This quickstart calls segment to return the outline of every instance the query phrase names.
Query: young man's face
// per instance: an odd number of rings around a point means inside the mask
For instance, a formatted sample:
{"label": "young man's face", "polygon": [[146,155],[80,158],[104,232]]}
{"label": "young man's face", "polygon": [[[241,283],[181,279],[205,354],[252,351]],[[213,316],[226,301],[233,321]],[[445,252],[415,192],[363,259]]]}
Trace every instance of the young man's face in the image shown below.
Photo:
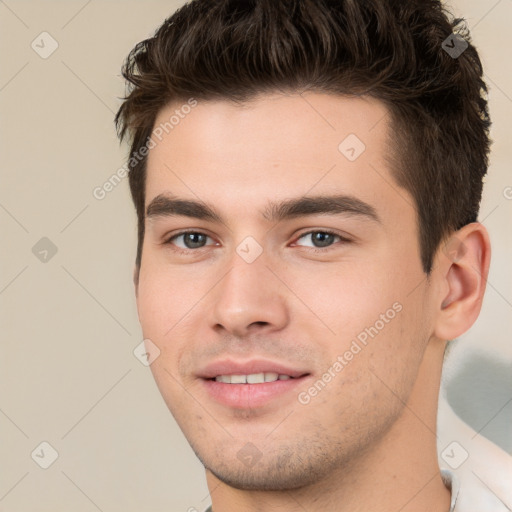
{"label": "young man's face", "polygon": [[[390,173],[387,110],[379,101],[311,93],[303,96],[266,95],[242,106],[222,101],[201,102],[189,109],[175,103],[159,113],[155,128],[180,110],[179,120],[149,153],[145,203],[151,214],[147,216],[137,300],[143,335],[158,347],[161,355],[150,366],[166,403],[201,461],[216,477],[237,488],[287,489],[317,481],[343,465],[347,467],[398,423],[414,384],[433,328],[433,284],[425,279],[419,255],[417,219],[412,196],[398,186]],[[281,203],[321,197],[338,198],[317,211],[313,201],[310,209],[280,210]],[[198,215],[199,209],[189,206],[170,213],[171,204],[162,201],[162,197],[206,204],[219,218]],[[250,374],[249,383],[217,382],[213,377]],[[272,381],[275,373],[295,378],[259,383],[264,373]]]}

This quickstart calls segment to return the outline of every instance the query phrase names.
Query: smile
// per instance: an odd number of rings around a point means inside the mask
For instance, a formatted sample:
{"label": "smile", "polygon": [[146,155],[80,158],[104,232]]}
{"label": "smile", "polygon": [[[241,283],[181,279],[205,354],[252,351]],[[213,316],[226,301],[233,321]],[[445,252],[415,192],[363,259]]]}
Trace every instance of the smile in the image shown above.
{"label": "smile", "polygon": [[230,384],[259,384],[269,382],[274,382],[278,380],[287,380],[293,378],[289,375],[285,374],[280,374],[273,372],[266,372],[264,373],[256,373],[245,375],[241,374],[225,375],[220,375],[214,378],[215,381]]}

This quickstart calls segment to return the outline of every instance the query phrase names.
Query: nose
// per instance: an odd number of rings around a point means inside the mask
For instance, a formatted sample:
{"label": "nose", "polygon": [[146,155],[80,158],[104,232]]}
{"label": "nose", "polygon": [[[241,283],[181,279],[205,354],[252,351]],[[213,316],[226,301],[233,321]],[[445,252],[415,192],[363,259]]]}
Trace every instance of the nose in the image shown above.
{"label": "nose", "polygon": [[284,328],[289,320],[289,312],[286,301],[285,286],[276,275],[276,271],[271,271],[267,266],[266,259],[261,256],[251,263],[247,263],[236,254],[231,263],[231,267],[216,286],[216,293],[213,294],[212,325],[215,330],[224,330],[234,336],[241,337],[261,331],[277,331]]}

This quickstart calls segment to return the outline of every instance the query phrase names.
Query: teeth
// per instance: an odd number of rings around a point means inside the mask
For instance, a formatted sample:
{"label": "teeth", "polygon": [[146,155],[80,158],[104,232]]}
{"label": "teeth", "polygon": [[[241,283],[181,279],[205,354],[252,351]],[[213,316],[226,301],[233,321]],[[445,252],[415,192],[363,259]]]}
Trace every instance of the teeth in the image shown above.
{"label": "teeth", "polygon": [[273,372],[263,374],[265,375],[265,382],[273,382],[277,380],[279,375],[278,374]]}
{"label": "teeth", "polygon": [[253,374],[247,375],[246,380],[247,383],[251,384],[264,383],[265,381],[265,374],[263,373],[259,373],[257,374]]}
{"label": "teeth", "polygon": [[287,380],[291,378],[289,375],[274,373],[276,372],[267,372],[265,373],[261,373],[245,375],[235,374],[237,375],[221,375],[216,377],[215,381],[224,383],[235,384],[257,384],[267,382],[273,382],[279,380]]}

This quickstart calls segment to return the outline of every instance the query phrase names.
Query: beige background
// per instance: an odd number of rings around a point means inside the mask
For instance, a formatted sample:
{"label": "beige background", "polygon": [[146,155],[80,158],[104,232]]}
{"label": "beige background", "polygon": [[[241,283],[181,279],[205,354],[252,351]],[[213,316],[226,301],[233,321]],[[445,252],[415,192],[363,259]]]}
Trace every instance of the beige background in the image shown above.
{"label": "beige background", "polygon": [[[202,469],[168,411],[147,368],[132,353],[141,340],[131,281],[136,245],[136,220],[125,180],[101,200],[94,199],[93,189],[101,185],[125,163],[126,147],[119,147],[112,120],[125,88],[120,76],[121,62],[135,43],[149,36],[182,1],[30,1],[0,0],[0,145],[2,180],[0,190],[0,221],[2,232],[0,287],[2,337],[0,367],[0,426],[1,436],[0,511],[172,511],[203,510],[210,501]],[[473,426],[511,452],[512,441],[505,427],[512,414],[512,385],[509,378],[512,361],[512,227],[512,191],[510,125],[512,114],[512,71],[510,63],[512,0],[456,0],[453,11],[467,18],[476,45],[480,49],[489,83],[494,146],[481,214],[493,242],[493,261],[483,313],[474,328],[462,338],[451,357],[448,387],[453,405]],[[46,440],[60,455],[48,469],[41,469],[30,455]],[[58,42],[58,49],[44,60],[30,46],[43,30]],[[57,247],[57,254],[42,263],[31,250],[45,236]]]}

